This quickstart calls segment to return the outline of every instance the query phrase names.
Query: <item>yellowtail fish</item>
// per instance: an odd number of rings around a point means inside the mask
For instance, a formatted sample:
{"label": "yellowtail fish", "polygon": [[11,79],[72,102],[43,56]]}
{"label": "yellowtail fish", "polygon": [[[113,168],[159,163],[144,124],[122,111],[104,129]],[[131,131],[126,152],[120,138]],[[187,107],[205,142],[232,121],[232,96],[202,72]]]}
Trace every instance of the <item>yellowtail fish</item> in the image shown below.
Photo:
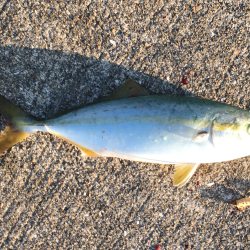
{"label": "yellowtail fish", "polygon": [[116,92],[102,102],[68,111],[50,119],[42,121],[37,121],[3,97],[0,98],[0,111],[6,119],[7,125],[0,139],[0,151],[5,150],[36,131],[45,131],[64,139],[80,148],[86,156],[94,156],[117,157],[125,159],[146,162],[166,164],[176,164],[173,185],[180,187],[187,183],[194,173],[200,163],[209,163],[227,161],[249,155],[250,135],[250,113],[244,110],[224,104],[202,99],[180,96],[154,94],[135,82],[128,80],[118,88]]}

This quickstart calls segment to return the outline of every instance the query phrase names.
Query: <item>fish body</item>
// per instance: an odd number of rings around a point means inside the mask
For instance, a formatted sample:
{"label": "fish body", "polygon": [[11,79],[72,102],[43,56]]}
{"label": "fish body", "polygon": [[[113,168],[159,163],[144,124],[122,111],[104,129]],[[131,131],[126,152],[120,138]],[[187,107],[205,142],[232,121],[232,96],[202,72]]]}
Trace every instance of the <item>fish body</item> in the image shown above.
{"label": "fish body", "polygon": [[[250,135],[250,115],[247,111],[228,105],[203,99],[170,95],[154,95],[134,82],[130,82],[123,85],[129,90],[133,89],[142,94],[137,97],[129,98],[120,94],[111,98],[107,101],[76,109],[55,118],[42,121],[37,121],[16,107],[7,100],[0,97],[0,110],[10,122],[9,130],[5,136],[0,137],[0,150],[6,149],[32,133],[39,131],[46,131],[62,138],[81,148],[87,156],[100,156],[117,157],[125,159],[164,164],[176,164],[174,179],[174,186],[182,186],[187,183],[200,163],[208,163],[226,161],[249,155]],[[119,91],[124,92],[124,88]]]}
{"label": "fish body", "polygon": [[[206,100],[195,98],[166,95],[152,95],[147,96],[122,99],[97,104],[73,111],[60,117],[31,125],[25,127],[24,132],[29,133],[37,131],[46,131],[64,138],[82,147],[90,150],[101,156],[108,156],[150,162],[167,164],[170,163],[208,163],[225,161],[245,156],[249,154],[250,136],[247,132],[248,121],[250,123],[250,116],[249,112],[227,105]],[[205,131],[211,126],[211,137],[207,131],[207,138],[200,142],[194,141],[195,135],[201,131]]]}

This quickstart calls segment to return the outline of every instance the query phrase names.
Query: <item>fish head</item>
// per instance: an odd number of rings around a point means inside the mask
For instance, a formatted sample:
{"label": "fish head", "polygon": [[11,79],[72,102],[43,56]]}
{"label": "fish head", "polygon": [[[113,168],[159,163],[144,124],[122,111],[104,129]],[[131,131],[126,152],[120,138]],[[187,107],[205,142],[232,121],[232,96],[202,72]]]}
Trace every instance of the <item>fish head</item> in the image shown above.
{"label": "fish head", "polygon": [[250,142],[250,119],[242,118],[234,118],[230,119],[230,117],[225,117],[221,118],[215,119],[212,125],[211,136],[214,146],[218,154],[225,160],[229,160],[238,158],[250,155],[250,148],[249,150]]}

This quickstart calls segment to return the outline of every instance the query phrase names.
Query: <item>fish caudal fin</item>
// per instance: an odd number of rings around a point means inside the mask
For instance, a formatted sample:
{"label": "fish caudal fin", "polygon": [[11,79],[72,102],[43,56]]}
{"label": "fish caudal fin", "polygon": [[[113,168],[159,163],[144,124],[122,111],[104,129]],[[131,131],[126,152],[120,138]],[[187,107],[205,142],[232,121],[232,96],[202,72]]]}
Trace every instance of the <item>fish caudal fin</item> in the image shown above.
{"label": "fish caudal fin", "polygon": [[199,163],[180,163],[182,164],[177,164],[175,165],[175,169],[173,185],[177,187],[183,187],[190,179],[196,170],[199,165]]}
{"label": "fish caudal fin", "polygon": [[29,133],[24,132],[25,125],[34,121],[34,118],[33,118],[29,115],[23,111],[6,98],[2,96],[0,96],[0,112],[3,116],[5,120],[6,124],[5,130],[1,132],[0,137],[0,152],[2,152],[7,149],[11,147],[22,140],[28,136],[29,136]]}
{"label": "fish caudal fin", "polygon": [[0,136],[0,153],[16,144],[17,143],[29,136],[30,134],[24,132],[18,131],[10,127],[6,126],[5,130],[4,130]]}

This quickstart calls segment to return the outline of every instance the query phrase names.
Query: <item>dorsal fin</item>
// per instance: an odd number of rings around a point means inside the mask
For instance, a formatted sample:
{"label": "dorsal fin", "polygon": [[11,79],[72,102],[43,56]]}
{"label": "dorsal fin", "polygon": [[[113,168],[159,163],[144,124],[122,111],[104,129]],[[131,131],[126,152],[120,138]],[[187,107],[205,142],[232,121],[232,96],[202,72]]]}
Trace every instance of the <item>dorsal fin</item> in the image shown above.
{"label": "dorsal fin", "polygon": [[116,89],[114,93],[107,97],[101,100],[101,102],[119,99],[122,99],[132,97],[146,96],[154,94],[152,91],[148,90],[147,89],[136,82],[132,80],[126,80],[123,84]]}
{"label": "dorsal fin", "polygon": [[132,80],[126,80],[123,84],[116,89],[112,94],[100,100],[98,100],[92,103],[80,105],[80,106],[72,108],[68,110],[64,111],[62,111],[51,117],[50,119],[53,119],[65,114],[66,114],[74,110],[75,110],[88,106],[95,104],[113,100],[122,99],[131,97],[146,96],[154,94],[152,91],[148,90],[144,87]]}

